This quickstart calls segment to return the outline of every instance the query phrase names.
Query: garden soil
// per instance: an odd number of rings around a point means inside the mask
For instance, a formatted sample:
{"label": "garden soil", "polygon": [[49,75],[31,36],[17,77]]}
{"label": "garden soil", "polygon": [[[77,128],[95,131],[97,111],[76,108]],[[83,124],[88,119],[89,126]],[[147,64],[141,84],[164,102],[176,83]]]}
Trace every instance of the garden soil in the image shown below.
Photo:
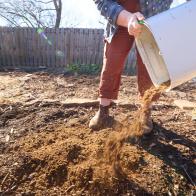
{"label": "garden soil", "polygon": [[[122,133],[123,122],[127,122],[126,126],[130,127],[134,124],[140,105],[138,98],[135,77],[123,76],[118,103],[111,108],[111,115],[115,117],[115,126],[96,132],[91,131],[88,127],[88,123],[98,108],[97,102],[92,102],[85,99],[95,100],[97,96],[97,88],[99,80],[98,76],[71,76],[43,73],[1,72],[0,79],[0,195],[194,195],[194,186],[196,174],[195,166],[196,162],[195,151],[196,147],[195,140],[195,122],[191,118],[190,114],[176,107],[172,102],[176,99],[182,99],[196,102],[195,82],[191,81],[167,93],[163,93],[159,101],[152,105],[152,114],[154,127],[151,135],[140,137],[136,141],[128,137],[124,140],[118,156],[120,163],[119,169],[121,176],[113,172],[112,164],[105,156],[107,144],[114,136]],[[73,100],[78,100],[75,104]],[[67,103],[72,100],[71,104]]]}

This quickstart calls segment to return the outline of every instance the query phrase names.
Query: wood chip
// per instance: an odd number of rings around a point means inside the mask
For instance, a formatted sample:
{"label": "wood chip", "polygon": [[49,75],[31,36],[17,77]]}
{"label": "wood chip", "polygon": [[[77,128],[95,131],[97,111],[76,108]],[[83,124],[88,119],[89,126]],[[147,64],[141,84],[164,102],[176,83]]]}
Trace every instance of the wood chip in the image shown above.
{"label": "wood chip", "polygon": [[10,134],[13,134],[14,133],[14,129],[13,128],[10,130]]}
{"label": "wood chip", "polygon": [[196,107],[192,112],[192,120],[196,120]]}
{"label": "wood chip", "polygon": [[9,142],[10,138],[10,136],[8,135],[6,135],[5,140],[7,142]]}

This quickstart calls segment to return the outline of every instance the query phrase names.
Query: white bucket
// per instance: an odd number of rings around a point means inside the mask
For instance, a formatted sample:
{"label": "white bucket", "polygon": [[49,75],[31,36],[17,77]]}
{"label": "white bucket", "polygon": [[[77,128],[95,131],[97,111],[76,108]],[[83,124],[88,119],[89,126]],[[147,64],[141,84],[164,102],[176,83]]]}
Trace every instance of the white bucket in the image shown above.
{"label": "white bucket", "polygon": [[196,0],[193,0],[180,6],[167,11],[152,17],[146,20],[144,26],[143,26],[141,35],[136,39],[136,43],[138,50],[145,65],[152,81],[155,86],[158,86],[166,81],[170,80],[171,84],[168,90],[177,86],[195,77],[196,77]]}

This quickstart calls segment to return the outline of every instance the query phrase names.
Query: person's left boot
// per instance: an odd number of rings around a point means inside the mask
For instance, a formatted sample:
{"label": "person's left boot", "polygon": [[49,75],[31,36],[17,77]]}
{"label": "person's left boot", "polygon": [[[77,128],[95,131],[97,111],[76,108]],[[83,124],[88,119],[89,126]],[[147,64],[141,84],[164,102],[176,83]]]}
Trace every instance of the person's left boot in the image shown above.
{"label": "person's left boot", "polygon": [[110,122],[110,121],[109,111],[110,105],[108,106],[104,106],[100,105],[99,108],[98,112],[95,115],[90,121],[89,126],[90,129],[95,130],[99,130],[104,128],[108,126],[109,126]]}

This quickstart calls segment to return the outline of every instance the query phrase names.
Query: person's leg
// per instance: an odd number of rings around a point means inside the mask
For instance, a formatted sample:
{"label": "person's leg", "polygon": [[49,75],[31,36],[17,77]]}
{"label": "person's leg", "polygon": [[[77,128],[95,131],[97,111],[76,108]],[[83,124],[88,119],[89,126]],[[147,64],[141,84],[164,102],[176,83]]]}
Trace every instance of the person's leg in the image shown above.
{"label": "person's leg", "polygon": [[[127,30],[128,29],[123,27],[119,27],[111,42],[112,43],[105,42],[104,54],[103,65],[101,75],[99,88],[99,92],[100,104],[98,112],[96,114],[91,120],[89,124],[89,127],[94,130],[98,130],[104,127],[107,122],[107,117],[109,117],[109,108],[111,101],[117,99],[120,85],[121,76],[126,58],[132,46],[134,41],[134,37],[129,35]],[[134,12],[138,11],[139,7],[139,0],[119,0],[123,7],[129,11]]]}
{"label": "person's leg", "polygon": [[[121,75],[125,61],[126,58],[132,46],[134,41],[134,37],[129,35],[127,29],[123,27],[119,27],[119,28],[116,34],[112,40],[112,43],[105,43],[103,67],[102,69],[101,78],[100,82],[99,89],[100,104],[106,106],[110,104],[112,99],[113,100],[117,99],[120,85]],[[136,12],[140,10],[139,0],[119,0],[118,2],[128,11],[132,12]]]}
{"label": "person's leg", "polygon": [[113,100],[117,99],[120,84],[121,76],[126,58],[130,50],[134,40],[134,38],[130,36],[125,28],[119,28],[118,31],[113,38],[111,43],[106,42],[105,44],[104,55],[103,66],[101,74],[99,89],[99,93],[100,103],[99,109],[95,116],[92,118],[89,124],[89,127],[94,130],[98,130],[103,128],[103,127],[107,126],[107,122],[109,117],[109,109],[111,102],[111,100]]}
{"label": "person's leg", "polygon": [[132,46],[134,40],[133,37],[129,36],[129,35],[126,28],[119,28],[118,32],[115,35],[111,43],[106,42],[105,45],[104,61],[102,70],[99,88],[99,97],[105,99],[113,100],[117,99],[118,95],[121,77],[121,73],[122,73],[126,58]]}

